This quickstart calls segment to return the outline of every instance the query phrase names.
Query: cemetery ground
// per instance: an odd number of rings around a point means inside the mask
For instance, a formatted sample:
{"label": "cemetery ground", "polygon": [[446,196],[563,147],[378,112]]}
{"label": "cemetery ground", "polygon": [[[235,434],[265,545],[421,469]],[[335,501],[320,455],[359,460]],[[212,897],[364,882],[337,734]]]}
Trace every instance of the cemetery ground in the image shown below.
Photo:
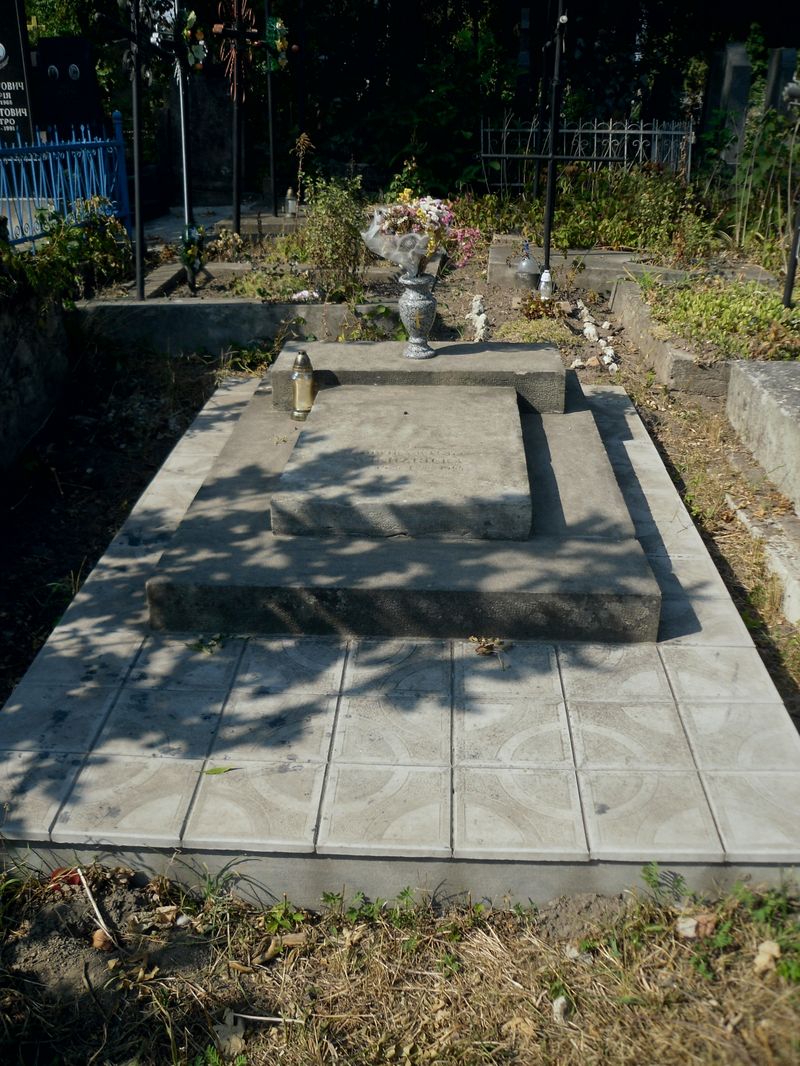
{"label": "cemetery ground", "polygon": [[[691,886],[661,881],[657,868],[646,869],[638,892],[619,898],[574,895],[545,906],[498,910],[444,900],[345,901],[328,896],[313,915],[278,899],[270,909],[249,907],[228,893],[224,876],[188,891],[164,879],[148,883],[134,871],[89,868],[42,877],[12,869],[0,884],[0,1036],[6,1060],[28,1063],[214,1063],[321,1062],[378,1063],[797,1062],[800,1009],[800,903],[796,886],[761,892],[754,885],[721,899],[694,899]],[[3,700],[220,376],[264,371],[264,352],[229,352],[222,359],[195,355],[168,360],[147,351],[112,350],[86,337],[64,400],[9,476],[2,525],[7,594],[0,615],[0,683]],[[613,380],[602,367],[577,370],[582,381],[625,384],[656,442],[795,720],[800,716],[800,632],[780,617],[777,591],[765,568],[762,549],[737,519],[731,503],[757,516],[781,513],[789,503],[758,476],[725,422],[723,401],[689,399],[656,386],[622,333],[614,341],[622,364]],[[487,286],[479,260],[439,281],[440,338],[471,337],[465,319],[475,293],[483,294],[494,339],[559,342],[566,365],[589,353],[575,319],[525,319],[517,291]],[[585,301],[614,323],[600,297],[575,289]]]}

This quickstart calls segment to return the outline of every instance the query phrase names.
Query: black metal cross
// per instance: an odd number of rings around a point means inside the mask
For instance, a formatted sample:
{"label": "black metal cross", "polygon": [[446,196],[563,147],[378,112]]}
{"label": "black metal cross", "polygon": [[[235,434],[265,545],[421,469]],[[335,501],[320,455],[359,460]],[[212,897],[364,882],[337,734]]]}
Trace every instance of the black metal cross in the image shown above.
{"label": "black metal cross", "polygon": [[213,32],[223,39],[223,54],[226,58],[226,72],[230,81],[233,106],[233,231],[238,234],[241,226],[241,174],[240,165],[241,146],[241,108],[244,98],[244,57],[248,48],[256,47],[261,44],[249,0],[229,0],[220,4],[219,11],[220,17],[227,20],[213,25]]}

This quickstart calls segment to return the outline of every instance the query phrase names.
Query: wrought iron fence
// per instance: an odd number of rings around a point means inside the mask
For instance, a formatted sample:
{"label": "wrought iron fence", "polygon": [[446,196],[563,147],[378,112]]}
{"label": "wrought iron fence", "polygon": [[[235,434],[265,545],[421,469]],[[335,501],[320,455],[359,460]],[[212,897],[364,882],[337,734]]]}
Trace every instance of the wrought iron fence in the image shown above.
{"label": "wrought iron fence", "polygon": [[37,134],[37,143],[0,147],[0,215],[7,219],[8,237],[12,244],[33,243],[42,231],[40,213],[52,211],[64,216],[73,214],[78,202],[100,196],[108,201],[114,214],[130,229],[130,213],[121,115],[116,111],[113,116],[114,133],[112,138],[94,136],[85,126],[67,142]]}
{"label": "wrought iron fence", "polygon": [[[583,161],[595,168],[611,164],[627,166],[650,164],[690,177],[694,134],[691,123],[664,123],[606,122],[592,121],[563,127],[557,131],[553,157],[561,163]],[[505,191],[527,187],[532,182],[536,163],[550,157],[550,127],[540,128],[537,119],[525,125],[510,117],[500,126],[481,123],[481,159],[487,187]]]}

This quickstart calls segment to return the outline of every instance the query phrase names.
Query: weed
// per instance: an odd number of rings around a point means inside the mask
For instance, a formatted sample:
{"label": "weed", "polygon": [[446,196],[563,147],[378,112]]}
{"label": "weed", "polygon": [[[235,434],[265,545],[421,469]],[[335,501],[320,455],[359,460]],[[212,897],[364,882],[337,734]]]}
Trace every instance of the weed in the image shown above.
{"label": "weed", "polygon": [[266,932],[273,935],[285,932],[291,932],[295,930],[307,920],[308,916],[307,912],[292,905],[285,895],[283,901],[269,908],[264,914],[264,928]]}
{"label": "weed", "polygon": [[778,292],[755,282],[729,282],[712,277],[702,281],[691,279],[684,283],[669,285],[653,285],[644,290],[645,297],[656,320],[664,324],[669,331],[686,339],[690,344],[699,346],[704,358],[727,357],[770,359],[800,359],[800,308],[784,308]]}

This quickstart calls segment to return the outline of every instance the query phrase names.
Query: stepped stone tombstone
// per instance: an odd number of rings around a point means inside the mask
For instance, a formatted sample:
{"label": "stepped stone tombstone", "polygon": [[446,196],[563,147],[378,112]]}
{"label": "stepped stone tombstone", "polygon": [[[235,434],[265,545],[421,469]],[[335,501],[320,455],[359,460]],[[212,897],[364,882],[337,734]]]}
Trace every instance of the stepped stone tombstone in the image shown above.
{"label": "stepped stone tombstone", "polygon": [[271,508],[273,533],[288,535],[449,536],[472,539],[521,540],[530,535],[532,515],[530,490],[515,389],[499,387],[433,386],[342,386],[320,393],[273,495]]}
{"label": "stepped stone tombstone", "polygon": [[772,109],[787,114],[790,106],[783,96],[784,89],[793,79],[797,69],[798,53],[797,48],[777,48],[770,50],[770,54],[765,92],[764,107],[765,111]]}
{"label": "stepped stone tombstone", "polygon": [[322,388],[301,431],[291,420],[291,368],[297,344],[288,345],[247,407],[146,586],[154,629],[411,637],[465,637],[487,631],[516,639],[653,641],[658,633],[661,596],[590,411],[573,395],[565,411],[565,371],[558,352],[543,346],[440,344],[436,360],[404,360],[400,342],[305,344]]}

